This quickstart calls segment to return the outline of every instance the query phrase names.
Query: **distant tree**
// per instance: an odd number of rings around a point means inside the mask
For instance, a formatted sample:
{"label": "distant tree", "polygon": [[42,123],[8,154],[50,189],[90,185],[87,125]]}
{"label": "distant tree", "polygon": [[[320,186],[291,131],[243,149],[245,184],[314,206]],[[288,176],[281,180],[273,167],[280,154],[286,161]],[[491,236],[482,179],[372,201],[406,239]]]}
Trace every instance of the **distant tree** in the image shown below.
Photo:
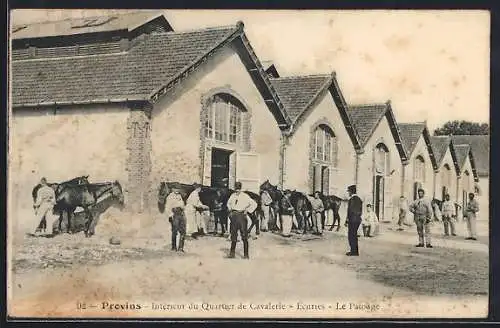
{"label": "distant tree", "polygon": [[434,136],[445,135],[489,135],[489,123],[478,123],[466,121],[462,120],[462,121],[455,120],[446,122],[443,126],[434,130]]}

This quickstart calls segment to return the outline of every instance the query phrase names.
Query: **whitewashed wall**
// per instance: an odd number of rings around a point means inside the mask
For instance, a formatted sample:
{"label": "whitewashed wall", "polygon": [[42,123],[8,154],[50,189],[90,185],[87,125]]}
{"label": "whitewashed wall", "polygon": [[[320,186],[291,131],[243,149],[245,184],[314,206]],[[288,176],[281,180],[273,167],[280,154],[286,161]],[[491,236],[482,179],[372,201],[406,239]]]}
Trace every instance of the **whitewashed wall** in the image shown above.
{"label": "whitewashed wall", "polygon": [[189,183],[200,180],[199,170],[201,164],[200,157],[200,111],[202,107],[202,97],[213,89],[220,88],[229,88],[238,94],[251,113],[251,151],[260,154],[260,165],[259,174],[261,181],[268,179],[275,185],[279,180],[279,162],[280,132],[275,119],[265,103],[236,52],[228,46],[215,56],[207,61],[177,87],[171,94],[167,94],[155,107],[153,114],[152,127],[152,181],[171,180]]}
{"label": "whitewashed wall", "polygon": [[[431,160],[423,135],[421,135],[417,142],[417,143],[408,163],[405,168],[404,185],[403,183],[405,197],[409,200],[413,200],[413,184],[415,183],[414,174],[415,165],[415,160],[418,156],[422,156],[424,158],[425,166],[425,180],[423,183],[423,189],[425,190],[425,194],[429,197],[433,197],[434,191],[434,171]],[[436,195],[438,192],[436,189]]]}
{"label": "whitewashed wall", "polygon": [[439,167],[439,172],[435,174],[434,182],[435,184],[435,190],[436,192],[435,197],[441,200],[442,196],[441,197],[441,192],[443,185],[441,172],[446,168],[443,167],[447,164],[451,170],[451,184],[449,187],[450,200],[455,201],[457,200],[456,188],[457,184],[457,176],[455,168],[451,154],[450,148],[448,147],[445,154],[443,159]]}
{"label": "whitewashed wall", "polygon": [[355,183],[355,165],[356,155],[354,147],[342,120],[338,109],[329,91],[325,91],[315,107],[308,112],[306,117],[289,140],[289,144],[286,149],[285,158],[285,171],[284,188],[292,189],[296,189],[303,192],[309,192],[309,165],[311,129],[318,121],[323,120],[328,121],[337,139],[338,145],[338,166],[330,171],[330,194],[340,195],[344,195],[348,185]]}

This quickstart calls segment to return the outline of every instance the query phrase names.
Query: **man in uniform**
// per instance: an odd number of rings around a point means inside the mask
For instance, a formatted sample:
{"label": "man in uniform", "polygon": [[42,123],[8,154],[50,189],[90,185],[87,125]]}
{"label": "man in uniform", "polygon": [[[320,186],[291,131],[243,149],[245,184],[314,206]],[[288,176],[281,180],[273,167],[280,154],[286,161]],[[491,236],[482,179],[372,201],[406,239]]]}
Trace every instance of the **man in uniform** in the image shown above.
{"label": "man in uniform", "polygon": [[209,209],[209,207],[203,204],[200,199],[199,194],[201,190],[201,184],[195,182],[194,186],[195,190],[190,194],[186,202],[186,208],[188,216],[188,222],[187,226],[188,228],[188,232],[195,238],[199,235],[204,235],[207,231],[206,223],[204,217],[203,212]]}
{"label": "man in uniform", "polygon": [[[184,244],[185,237],[186,231],[186,220],[184,215],[184,211],[185,205],[180,193],[179,189],[173,187],[172,193],[169,194],[166,200],[166,212],[169,218],[169,222],[171,223],[172,232],[171,241],[171,250],[176,251],[184,252],[183,248]],[[177,249],[177,233],[179,233],[179,246]]]}
{"label": "man in uniform", "polygon": [[445,200],[442,204],[442,219],[444,227],[444,232],[445,236],[449,236],[449,228],[451,228],[451,234],[452,236],[456,236],[455,229],[455,219],[456,217],[455,212],[455,208],[454,204],[450,201],[450,197],[447,193],[445,196]]}
{"label": "man in uniform", "polygon": [[466,240],[477,240],[476,229],[476,214],[479,210],[479,205],[476,199],[474,199],[474,193],[469,193],[469,201],[467,204],[465,211],[465,218],[467,221],[467,226],[469,234],[469,237],[466,238]]}
{"label": "man in uniform", "polygon": [[53,225],[52,219],[53,217],[51,213],[56,202],[56,198],[54,190],[49,186],[48,186],[46,178],[42,177],[40,182],[41,186],[37,192],[36,200],[33,207],[35,211],[36,220],[35,223],[35,235],[38,235],[40,223],[45,219],[47,225],[45,225],[48,229],[52,229]]}
{"label": "man in uniform", "polygon": [[346,224],[348,227],[348,239],[350,248],[350,252],[346,253],[347,256],[359,256],[358,241],[358,236],[357,232],[361,223],[362,205],[362,201],[356,194],[356,185],[352,185],[348,187],[349,198],[347,212]]}
{"label": "man in uniform", "polygon": [[320,226],[322,218],[322,215],[324,211],[324,204],[321,198],[320,197],[320,191],[316,191],[314,194],[314,198],[309,198],[309,200],[311,204],[312,213],[311,214],[312,222],[313,234],[316,235],[321,235],[322,233],[322,229],[320,232]]}
{"label": "man in uniform", "polygon": [[230,197],[227,203],[227,205],[229,212],[229,217],[231,221],[230,229],[231,237],[231,245],[230,252],[228,256],[230,258],[235,258],[235,250],[237,241],[238,231],[239,231],[243,242],[244,254],[244,259],[249,259],[248,228],[247,230],[248,224],[247,214],[254,212],[258,204],[245,193],[241,191],[242,187],[241,182],[235,182],[235,192]]}
{"label": "man in uniform", "polygon": [[429,200],[424,198],[425,191],[421,187],[418,191],[418,199],[413,202],[410,207],[410,212],[414,213],[414,220],[417,227],[417,231],[419,239],[419,244],[416,245],[416,247],[424,247],[424,240],[426,244],[426,247],[430,248],[434,247],[431,244],[430,228],[430,224],[433,216],[433,212],[432,207]]}

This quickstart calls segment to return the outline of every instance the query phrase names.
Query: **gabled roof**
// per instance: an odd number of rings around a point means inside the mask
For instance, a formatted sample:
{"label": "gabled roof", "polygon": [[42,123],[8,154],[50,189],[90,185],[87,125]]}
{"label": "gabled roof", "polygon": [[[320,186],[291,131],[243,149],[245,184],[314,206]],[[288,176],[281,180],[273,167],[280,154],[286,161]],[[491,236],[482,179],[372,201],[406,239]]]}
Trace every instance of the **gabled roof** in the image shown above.
{"label": "gabled roof", "polygon": [[243,31],[244,25],[239,21],[236,26],[209,28],[192,31],[159,33],[148,35],[144,40],[125,52],[112,54],[20,60],[12,61],[12,107],[33,107],[59,105],[139,101],[155,103],[175,85],[222,48],[230,44],[233,45],[273,115],[281,127],[290,123],[283,106],[271,84]]}
{"label": "gabled roof", "polygon": [[451,137],[455,145],[467,144],[471,147],[474,157],[478,176],[489,176],[489,172],[490,170],[489,166],[490,144],[490,135],[453,135]]}
{"label": "gabled roof", "polygon": [[467,158],[469,158],[471,165],[473,173],[473,175],[476,181],[478,180],[478,177],[475,165],[474,156],[473,158],[473,153],[470,146],[467,144],[463,144],[461,145],[454,145],[455,150],[457,158],[457,162],[459,166],[461,172],[462,172],[466,163]]}
{"label": "gabled roof", "polygon": [[458,163],[454,145],[450,137],[448,136],[431,136],[430,139],[433,151],[438,167],[440,167],[445,156],[448,147],[450,150],[456,173],[459,177],[461,171]]}
{"label": "gabled roof", "polygon": [[143,10],[135,12],[122,14],[101,16],[89,17],[76,19],[72,18],[63,20],[41,22],[12,26],[11,38],[16,40],[58,36],[65,36],[79,34],[116,31],[123,30],[131,31],[138,27],[158,18],[162,20],[165,25],[170,26],[170,25],[160,11]]}
{"label": "gabled roof", "polygon": [[331,75],[324,75],[293,76],[276,78],[269,78],[272,84],[276,90],[280,98],[283,103],[288,114],[294,123],[297,119],[307,107],[325,87],[331,83]]}
{"label": "gabled roof", "polygon": [[385,118],[387,118],[389,126],[401,159],[402,161],[406,161],[409,157],[406,153],[392,109],[390,101],[385,102],[387,103],[353,105],[349,105],[348,114],[359,137],[360,142],[363,148],[370,139],[380,122]]}
{"label": "gabled roof", "polygon": [[408,157],[411,157],[420,137],[422,136],[426,145],[434,170],[438,168],[430,140],[430,135],[425,122],[420,122],[418,123],[399,123],[398,126],[403,143],[405,149]]}
{"label": "gabled roof", "polygon": [[[312,75],[279,77],[270,77],[270,80],[284,106],[285,109],[292,122],[289,131],[289,135],[293,134],[297,129],[306,113],[312,108],[321,95],[328,90],[332,96],[341,117],[354,146],[359,151],[362,149],[355,130],[347,113],[347,106],[337,81],[335,71],[331,74]],[[279,76],[274,65],[270,65],[266,71],[273,76]]]}

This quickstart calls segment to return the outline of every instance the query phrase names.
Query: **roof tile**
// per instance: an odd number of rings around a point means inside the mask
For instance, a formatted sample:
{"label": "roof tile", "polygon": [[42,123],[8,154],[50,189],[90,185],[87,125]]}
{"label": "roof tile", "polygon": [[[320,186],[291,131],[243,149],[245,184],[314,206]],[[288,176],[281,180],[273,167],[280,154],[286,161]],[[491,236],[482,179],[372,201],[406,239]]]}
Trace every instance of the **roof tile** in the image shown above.
{"label": "roof tile", "polygon": [[349,108],[348,113],[352,123],[357,131],[360,141],[363,146],[366,144],[373,133],[376,127],[385,114],[387,110],[387,104],[372,104],[368,105],[350,105]]}
{"label": "roof tile", "polygon": [[490,143],[490,139],[489,135],[454,135],[451,137],[455,145],[459,145],[466,144],[470,145],[472,150],[475,162],[478,175],[483,176],[489,175],[490,168],[489,167]]}
{"label": "roof tile", "polygon": [[409,157],[413,152],[417,143],[425,128],[425,123],[399,123],[398,125],[405,150],[406,150]]}

